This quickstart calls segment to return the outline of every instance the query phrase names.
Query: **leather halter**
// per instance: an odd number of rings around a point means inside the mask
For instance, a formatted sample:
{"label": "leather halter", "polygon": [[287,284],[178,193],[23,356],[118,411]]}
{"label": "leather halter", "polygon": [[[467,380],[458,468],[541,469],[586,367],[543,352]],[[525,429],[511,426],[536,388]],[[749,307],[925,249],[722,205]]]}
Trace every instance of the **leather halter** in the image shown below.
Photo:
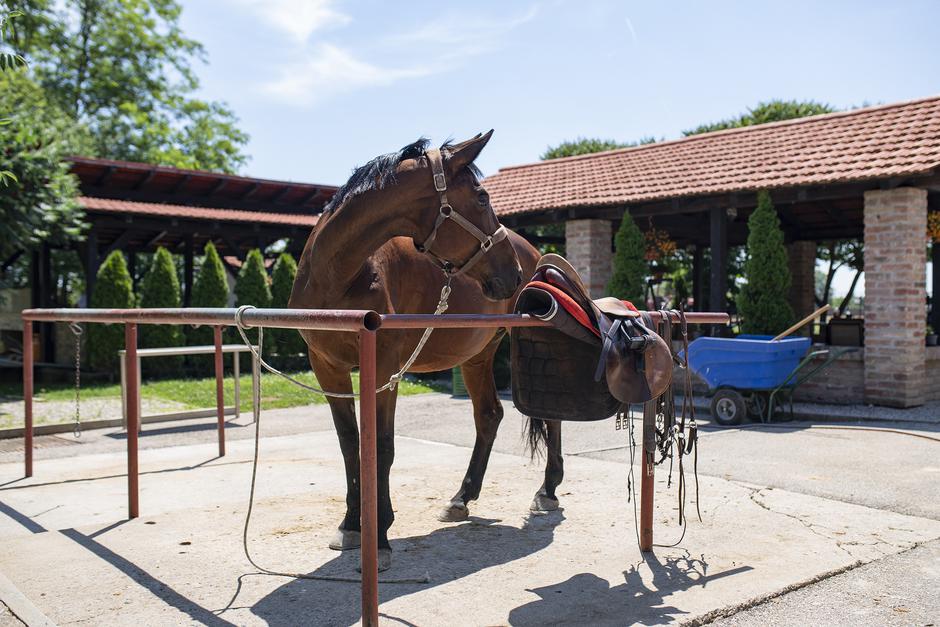
{"label": "leather halter", "polygon": [[[503,240],[508,236],[508,230],[501,224],[492,235],[487,235],[468,220],[458,213],[449,203],[447,197],[447,184],[444,171],[442,155],[440,149],[427,149],[426,156],[431,168],[435,190],[439,193],[440,203],[439,212],[430,235],[420,244],[416,244],[416,248],[421,252],[431,257],[440,267],[444,273],[450,277],[456,276],[465,272],[476,263],[497,243]],[[456,265],[430,250],[434,243],[439,229],[447,219],[452,221],[479,241],[480,245],[476,253],[461,265]]]}

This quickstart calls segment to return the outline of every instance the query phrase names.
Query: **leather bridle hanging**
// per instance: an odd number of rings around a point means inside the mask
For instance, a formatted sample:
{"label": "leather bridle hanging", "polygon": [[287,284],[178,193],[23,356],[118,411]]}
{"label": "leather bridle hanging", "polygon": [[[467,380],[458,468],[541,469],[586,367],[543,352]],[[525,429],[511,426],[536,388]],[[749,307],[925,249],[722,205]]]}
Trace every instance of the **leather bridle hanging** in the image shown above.
{"label": "leather bridle hanging", "polygon": [[[457,212],[449,203],[447,197],[447,183],[444,171],[442,155],[440,149],[427,149],[426,155],[432,171],[434,186],[439,195],[440,203],[439,212],[430,235],[420,244],[416,244],[416,248],[421,252],[431,257],[440,267],[445,274],[452,277],[464,273],[480,260],[493,246],[508,237],[508,232],[502,224],[489,236]],[[433,252],[431,248],[437,237],[438,229],[448,220],[452,221],[479,241],[480,245],[475,254],[462,264],[456,265]]]}

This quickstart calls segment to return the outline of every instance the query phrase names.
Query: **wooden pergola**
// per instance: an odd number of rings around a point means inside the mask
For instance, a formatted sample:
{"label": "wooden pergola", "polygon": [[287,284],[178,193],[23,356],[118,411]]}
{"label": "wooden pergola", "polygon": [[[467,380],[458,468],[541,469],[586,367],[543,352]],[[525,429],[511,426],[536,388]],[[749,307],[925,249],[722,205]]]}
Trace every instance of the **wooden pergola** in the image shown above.
{"label": "wooden pergola", "polygon": [[[298,257],[320,211],[338,189],[333,186],[262,179],[139,163],[80,157],[71,157],[71,170],[79,180],[81,205],[85,211],[88,227],[85,238],[75,247],[82,261],[86,282],[84,302],[89,303],[99,265],[111,251],[120,250],[126,255],[132,277],[137,280],[136,258],[138,253],[150,253],[160,246],[184,257],[183,305],[190,305],[194,271],[194,258],[210,240],[214,243],[222,257],[242,258],[252,248],[264,249],[281,240],[288,240],[287,250]],[[31,272],[32,307],[48,308],[67,304],[54,302],[54,280],[50,246],[46,245],[33,253]],[[41,328],[43,360],[51,361],[54,354],[54,334],[47,328]]]}

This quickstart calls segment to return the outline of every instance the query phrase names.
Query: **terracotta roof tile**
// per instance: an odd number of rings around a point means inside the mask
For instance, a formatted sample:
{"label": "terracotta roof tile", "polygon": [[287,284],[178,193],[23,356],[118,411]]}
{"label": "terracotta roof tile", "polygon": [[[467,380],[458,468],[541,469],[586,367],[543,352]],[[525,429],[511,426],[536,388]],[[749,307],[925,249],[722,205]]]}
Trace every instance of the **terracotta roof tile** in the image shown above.
{"label": "terracotta roof tile", "polygon": [[87,210],[123,214],[146,215],[202,220],[276,224],[313,227],[317,221],[317,215],[294,214],[200,207],[131,201],[81,196],[78,200],[79,204]]}
{"label": "terracotta roof tile", "polygon": [[839,183],[878,178],[926,174],[940,166],[940,95],[915,101],[709,133],[666,142],[504,168],[484,181],[498,215],[509,215],[580,206],[624,205],[672,198],[785,187]]}

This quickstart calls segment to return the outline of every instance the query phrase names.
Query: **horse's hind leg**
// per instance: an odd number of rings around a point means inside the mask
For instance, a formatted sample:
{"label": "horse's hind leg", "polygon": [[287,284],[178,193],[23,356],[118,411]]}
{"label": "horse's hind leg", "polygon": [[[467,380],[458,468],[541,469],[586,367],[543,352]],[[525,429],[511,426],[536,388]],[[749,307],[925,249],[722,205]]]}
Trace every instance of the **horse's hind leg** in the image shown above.
{"label": "horse's hind leg", "polygon": [[438,515],[438,519],[444,522],[454,522],[467,519],[469,515],[468,503],[478,498],[491,451],[503,416],[503,411],[497,392],[493,371],[494,358],[499,345],[499,339],[496,339],[483,351],[463,364],[461,368],[465,384],[472,400],[476,435],[474,447],[466,474],[457,493]]}
{"label": "horse's hind leg", "polygon": [[562,480],[564,475],[561,436],[561,421],[545,421],[547,433],[546,441],[547,455],[546,466],[543,484],[535,496],[529,510],[535,512],[546,512],[558,509],[559,504],[555,490]]}

